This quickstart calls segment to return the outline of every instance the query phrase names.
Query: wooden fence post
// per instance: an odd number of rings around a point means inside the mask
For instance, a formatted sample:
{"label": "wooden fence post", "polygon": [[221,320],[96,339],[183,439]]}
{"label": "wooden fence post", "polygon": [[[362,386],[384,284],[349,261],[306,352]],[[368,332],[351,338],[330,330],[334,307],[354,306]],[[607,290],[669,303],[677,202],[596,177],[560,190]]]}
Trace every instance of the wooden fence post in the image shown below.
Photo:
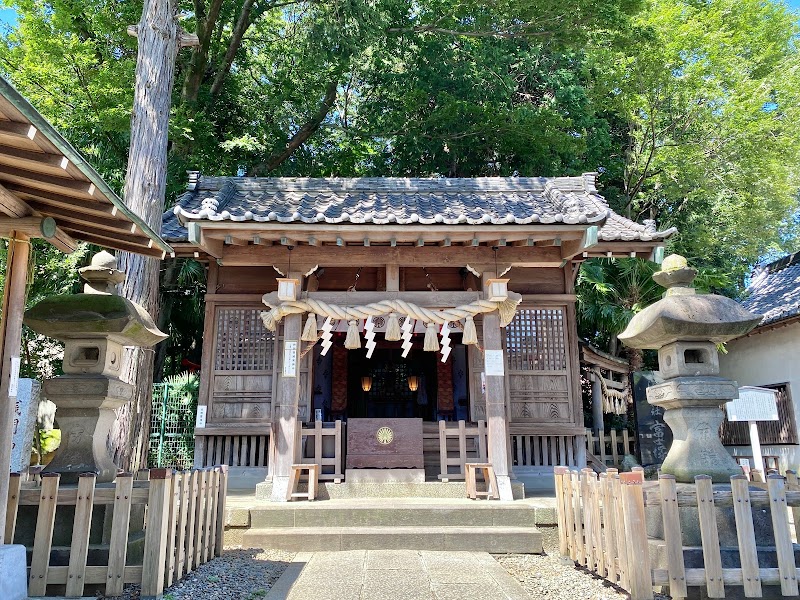
{"label": "wooden fence post", "polygon": [[199,492],[200,478],[201,471],[197,469],[193,469],[190,476],[188,506],[187,539],[186,543],[185,566],[185,572],[189,573],[197,566],[194,559],[195,555],[196,539],[197,501]]}
{"label": "wooden fence post", "polygon": [[72,533],[72,537],[65,596],[70,597],[81,597],[84,591],[86,567],[91,526],[96,477],[96,473],[82,473],[79,477]]}
{"label": "wooden fence post", "polygon": [[171,488],[172,470],[159,468],[150,470],[147,522],[145,533],[141,595],[142,600],[156,600],[162,597],[165,581],[165,574],[169,510],[169,504],[171,497]]}
{"label": "wooden fence post", "polygon": [[583,468],[581,472],[580,498],[582,506],[582,512],[584,527],[585,542],[584,542],[586,554],[585,565],[588,569],[594,571],[595,567],[594,547],[593,538],[594,531],[592,506],[591,499],[592,492],[589,479],[590,475],[594,475],[594,471],[589,468]]}
{"label": "wooden fence post", "polygon": [[221,556],[224,548],[224,534],[226,507],[226,501],[228,486],[228,466],[223,464],[220,468],[220,480],[219,493],[217,503],[216,528],[216,535],[214,549],[214,556]]}
{"label": "wooden fence post", "polygon": [[741,568],[744,591],[746,597],[758,598],[762,596],[762,591],[759,573],[759,567],[751,504],[750,499],[748,481],[744,474],[731,477],[731,487]]}
{"label": "wooden fence post", "polygon": [[568,556],[569,552],[567,536],[567,525],[564,494],[564,476],[568,471],[567,467],[559,466],[554,468],[555,482],[555,488],[557,504],[557,508],[559,539],[560,553],[562,557]]}
{"label": "wooden fence post", "polygon": [[781,582],[782,596],[798,596],[798,587],[794,554],[789,528],[786,498],[783,477],[776,474],[767,476],[767,486],[770,502],[771,516],[775,540],[779,571]]}
{"label": "wooden fence post", "polygon": [[709,598],[725,597],[721,556],[713,497],[712,478],[706,475],[697,475],[695,479],[699,521],[707,586],[707,593]]}
{"label": "wooden fence post", "polygon": [[43,473],[40,494],[40,499],[31,560],[29,587],[29,596],[44,596],[46,592],[49,563],[58,494],[60,475],[56,473]]}
{"label": "wooden fence post", "polygon": [[575,522],[576,535],[575,535],[577,555],[576,560],[583,567],[586,562],[586,546],[584,537],[583,518],[581,502],[581,475],[579,471],[572,471],[570,474],[572,486],[572,492],[573,514]]}
{"label": "wooden fence post", "polygon": [[620,534],[616,529],[616,517],[614,505],[614,497],[612,485],[613,479],[616,475],[616,469],[609,469],[607,472],[600,474],[601,490],[603,501],[602,517],[603,521],[604,549],[606,558],[605,562],[608,578],[613,584],[617,584],[617,577],[618,573],[617,562],[617,553],[616,536]]}
{"label": "wooden fence post", "polygon": [[109,557],[106,589],[105,596],[114,597],[122,595],[124,584],[124,574],[127,555],[127,546],[133,487],[133,475],[129,473],[121,473],[116,479],[111,532],[109,544]]}
{"label": "wooden fence post", "polygon": [[563,476],[564,490],[564,504],[566,529],[569,553],[569,558],[574,562],[577,557],[577,544],[575,530],[575,524],[573,508],[573,501],[572,480],[571,475],[568,469]]}
{"label": "wooden fence post", "polygon": [[648,542],[646,530],[642,482],[637,473],[624,473],[620,476],[624,522],[624,530],[627,541],[627,577],[632,600],[651,600],[653,596],[653,591]]}
{"label": "wooden fence post", "polygon": [[[800,481],[795,470],[786,470],[786,489],[792,491],[800,491]],[[800,544],[800,507],[794,506],[796,507],[791,507],[792,519],[795,530],[795,540]]]}
{"label": "wooden fence post", "polygon": [[5,543],[9,544],[13,544],[13,540],[15,531],[19,500],[19,495],[22,479],[20,473],[11,473],[9,483],[8,498],[4,536]]}
{"label": "wooden fence post", "polygon": [[685,598],[687,594],[687,589],[685,567],[683,553],[682,536],[677,499],[677,490],[675,476],[666,474],[659,476],[659,481],[662,509],[662,516],[667,557],[670,595],[674,598]]}

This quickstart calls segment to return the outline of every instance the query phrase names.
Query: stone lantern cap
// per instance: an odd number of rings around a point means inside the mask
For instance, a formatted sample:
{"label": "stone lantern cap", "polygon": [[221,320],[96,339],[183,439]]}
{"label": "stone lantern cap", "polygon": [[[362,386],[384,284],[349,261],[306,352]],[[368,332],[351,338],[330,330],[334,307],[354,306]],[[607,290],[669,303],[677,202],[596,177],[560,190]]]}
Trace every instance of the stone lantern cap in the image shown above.
{"label": "stone lantern cap", "polygon": [[80,269],[81,277],[87,282],[83,294],[53,296],[40,302],[25,313],[24,323],[38,333],[63,341],[82,339],[104,338],[111,339],[122,345],[150,347],[167,338],[166,334],[160,331],[144,308],[116,294],[116,285],[124,280],[124,274],[116,268],[116,258],[104,251],[93,257],[90,266]]}
{"label": "stone lantern cap", "polygon": [[640,349],[659,349],[666,345],[681,341],[695,341],[722,343],[749,333],[761,320],[761,316],[748,311],[735,301],[727,297],[711,294],[697,294],[695,289],[691,286],[697,272],[688,266],[686,259],[677,255],[671,255],[664,260],[661,270],[653,275],[654,281],[667,289],[663,298],[634,316],[625,330],[618,338],[629,347]]}

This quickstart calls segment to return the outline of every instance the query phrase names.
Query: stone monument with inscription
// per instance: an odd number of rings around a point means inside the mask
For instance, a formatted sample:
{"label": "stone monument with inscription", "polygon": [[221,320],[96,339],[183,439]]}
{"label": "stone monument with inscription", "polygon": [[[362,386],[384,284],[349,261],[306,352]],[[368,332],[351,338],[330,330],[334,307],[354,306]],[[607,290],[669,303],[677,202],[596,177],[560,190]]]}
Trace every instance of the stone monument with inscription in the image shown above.
{"label": "stone monument with inscription", "polygon": [[653,275],[653,279],[667,290],[662,299],[635,315],[619,339],[629,347],[658,350],[660,372],[664,382],[647,388],[648,403],[665,409],[664,420],[672,431],[673,440],[661,468],[663,473],[674,475],[678,482],[693,483],[695,475],[710,475],[715,483],[728,483],[731,475],[741,474],[741,469],[722,445],[718,432],[723,418],[722,405],[738,396],[737,383],[719,376],[719,363],[716,345],[746,334],[760,322],[761,317],[746,310],[734,300],[713,294],[697,294],[692,284],[697,273],[682,256],[673,255],[664,260],[661,270]]}
{"label": "stone monument with inscription", "polygon": [[157,328],[149,314],[143,308],[116,294],[116,285],[124,280],[124,274],[118,270],[115,257],[104,251],[93,256],[90,266],[78,270],[86,283],[82,294],[56,296],[45,299],[26,312],[24,322],[34,331],[65,342],[63,375],[44,382],[44,395],[58,406],[56,415],[62,431],[62,443],[44,472],[60,472],[62,484],[76,483],[81,472],[96,472],[98,482],[114,481],[117,469],[107,449],[107,438],[116,410],[132,399],[134,387],[120,379],[124,346],[152,347],[167,336]]}

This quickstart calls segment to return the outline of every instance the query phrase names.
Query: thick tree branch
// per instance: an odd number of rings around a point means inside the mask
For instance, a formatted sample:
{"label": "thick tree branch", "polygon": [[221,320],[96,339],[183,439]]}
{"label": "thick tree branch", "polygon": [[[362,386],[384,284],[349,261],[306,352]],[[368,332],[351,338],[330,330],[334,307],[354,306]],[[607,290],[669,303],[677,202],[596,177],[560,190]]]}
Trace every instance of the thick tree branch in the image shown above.
{"label": "thick tree branch", "polygon": [[251,175],[256,176],[269,172],[275,169],[291,156],[293,152],[299,148],[320,126],[324,121],[335,102],[338,88],[338,81],[333,81],[328,84],[324,98],[316,113],[292,136],[281,151],[273,153],[265,162],[258,165],[253,169]]}
{"label": "thick tree branch", "polygon": [[192,102],[196,101],[208,62],[208,55],[212,37],[223,2],[223,0],[213,0],[206,15],[204,0],[195,0],[196,33],[199,40],[199,45],[193,49],[191,60],[183,85],[182,96],[184,100]]}
{"label": "thick tree branch", "polygon": [[243,36],[252,24],[251,13],[255,0],[245,0],[231,36],[224,59],[215,76],[211,89],[211,96],[219,94],[242,42]]}

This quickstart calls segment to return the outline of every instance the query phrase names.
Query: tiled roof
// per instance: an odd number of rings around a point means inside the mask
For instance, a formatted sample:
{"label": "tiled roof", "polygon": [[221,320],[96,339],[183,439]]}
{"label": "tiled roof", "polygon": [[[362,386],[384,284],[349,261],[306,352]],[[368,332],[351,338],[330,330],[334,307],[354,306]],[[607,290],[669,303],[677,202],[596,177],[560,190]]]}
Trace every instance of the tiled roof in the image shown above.
{"label": "tiled roof", "polygon": [[269,222],[273,223],[402,225],[407,224],[482,225],[601,224],[600,241],[660,241],[673,233],[674,229],[658,232],[653,222],[641,225],[612,212],[595,187],[595,173],[578,177],[537,178],[279,178],[203,177],[193,173],[187,192],[181,196],[174,209],[164,214],[162,233],[167,240],[184,241],[187,236],[184,224],[189,221]]}
{"label": "tiled roof", "polygon": [[754,273],[745,298],[742,303],[744,307],[754,313],[764,315],[760,325],[764,325],[776,322],[800,315],[800,251],[758,268]]}

